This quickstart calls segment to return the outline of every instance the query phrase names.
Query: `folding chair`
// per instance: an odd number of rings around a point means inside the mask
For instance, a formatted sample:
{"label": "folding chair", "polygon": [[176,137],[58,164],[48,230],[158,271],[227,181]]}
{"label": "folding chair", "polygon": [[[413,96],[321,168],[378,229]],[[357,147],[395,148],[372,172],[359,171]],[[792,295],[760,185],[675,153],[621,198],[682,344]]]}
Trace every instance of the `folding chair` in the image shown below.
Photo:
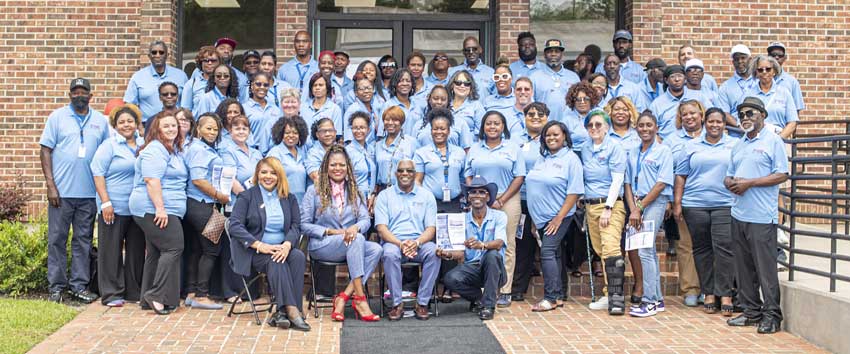
{"label": "folding chair", "polygon": [[[383,319],[385,311],[385,304],[383,294],[386,289],[385,279],[383,269],[383,264],[381,264],[380,277],[380,287],[381,291],[380,298],[381,298],[380,305],[380,315]],[[437,295],[438,285],[439,281],[435,281],[434,287],[433,289],[431,298],[429,300],[429,307],[433,302],[434,306],[434,313],[435,317],[439,317],[439,311],[438,306]],[[412,268],[418,268],[421,275],[422,268],[422,264],[415,262],[405,262],[401,264],[401,270]],[[420,279],[421,282],[421,276]]]}
{"label": "folding chair", "polygon": [[[273,297],[270,293],[269,302],[255,302],[254,299],[249,290],[251,285],[253,285],[257,280],[266,278],[265,273],[260,272],[249,281],[246,281],[246,277],[240,275],[243,285],[243,289],[235,299],[242,299],[243,295],[247,295],[251,310],[249,311],[235,311],[235,307],[238,301],[232,302],[227,315],[229,318],[233,315],[249,314],[249,313],[254,315],[255,321],[258,326],[262,324],[259,317],[259,311],[266,311],[271,313],[274,307]],[[232,243],[229,233],[229,219],[227,219],[225,223],[225,234],[230,242]],[[261,287],[260,293],[262,293],[262,289]],[[265,306],[268,308],[261,308]]]}

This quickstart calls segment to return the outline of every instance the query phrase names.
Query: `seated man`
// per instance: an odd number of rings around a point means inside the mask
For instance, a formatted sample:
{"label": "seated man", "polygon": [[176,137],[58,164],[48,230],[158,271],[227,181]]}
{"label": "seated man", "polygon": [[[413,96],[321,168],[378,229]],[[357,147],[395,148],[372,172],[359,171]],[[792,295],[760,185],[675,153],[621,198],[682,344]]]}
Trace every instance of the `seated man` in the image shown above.
{"label": "seated man", "polygon": [[443,281],[447,288],[456,292],[471,302],[470,311],[477,312],[481,320],[493,320],[497,292],[507,281],[506,271],[504,265],[504,253],[506,242],[506,233],[507,217],[504,212],[489,208],[496,199],[497,186],[493,183],[488,183],[483,177],[475,176],[470,183],[463,186],[470,210],[466,215],[466,231],[465,252],[437,249],[437,256],[446,259],[453,259],[464,262],[446,274]]}
{"label": "seated man", "polygon": [[388,315],[391,321],[400,320],[403,314],[402,297],[402,283],[401,264],[405,262],[415,262],[423,264],[422,278],[419,284],[415,317],[421,320],[429,319],[428,306],[440,267],[440,259],[435,255],[436,246],[434,242],[437,207],[435,199],[431,192],[415,184],[415,166],[413,160],[405,159],[398,163],[396,172],[397,184],[382,191],[375,201],[375,220],[376,228],[383,242],[383,255],[382,259],[386,282],[391,294],[392,308]]}

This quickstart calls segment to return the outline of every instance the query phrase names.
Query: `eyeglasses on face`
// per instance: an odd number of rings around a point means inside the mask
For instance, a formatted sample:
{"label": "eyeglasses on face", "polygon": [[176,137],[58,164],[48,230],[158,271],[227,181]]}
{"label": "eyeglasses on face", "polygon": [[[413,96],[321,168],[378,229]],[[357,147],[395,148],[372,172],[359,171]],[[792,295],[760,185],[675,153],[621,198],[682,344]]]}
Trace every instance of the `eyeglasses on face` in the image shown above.
{"label": "eyeglasses on face", "polygon": [[576,97],[575,100],[576,103],[591,102],[591,98],[586,96],[582,96],[584,97]]}
{"label": "eyeglasses on face", "polygon": [[604,123],[598,122],[591,122],[586,125],[586,128],[593,129],[597,130],[602,128],[604,125]]}
{"label": "eyeglasses on face", "polygon": [[476,53],[478,51],[478,47],[465,47],[467,48],[463,48],[463,52],[466,53]]}
{"label": "eyeglasses on face", "polygon": [[166,54],[166,51],[162,50],[151,50],[150,53],[152,55],[162,55]]}
{"label": "eyeglasses on face", "polygon": [[215,74],[215,78],[218,79],[229,79],[230,77],[230,75],[228,74]]}
{"label": "eyeglasses on face", "polygon": [[159,96],[168,97],[173,97],[177,96],[177,92],[163,92],[159,94],[161,95]]}
{"label": "eyeglasses on face", "polygon": [[210,64],[211,63],[217,63],[220,61],[216,58],[208,58],[206,59],[202,59],[201,62],[204,63]]}
{"label": "eyeglasses on face", "polygon": [[507,73],[503,73],[501,74],[494,74],[493,76],[493,80],[496,81],[506,81],[511,79],[511,74]]}
{"label": "eyeglasses on face", "polygon": [[248,60],[250,61],[245,61],[244,65],[257,65],[261,62],[258,60]]}
{"label": "eyeglasses on face", "polygon": [[397,66],[398,65],[394,62],[384,62],[386,63],[381,63],[380,66],[382,68],[396,68]]}
{"label": "eyeglasses on face", "polygon": [[398,170],[397,168],[397,173],[402,174],[406,173],[411,174],[412,174],[416,172],[415,169],[407,168],[399,168]]}
{"label": "eyeglasses on face", "polygon": [[763,68],[758,68],[756,69],[758,73],[769,73],[773,71],[773,68],[771,67],[761,67]]}
{"label": "eyeglasses on face", "polygon": [[738,114],[739,118],[742,119],[746,117],[747,118],[753,118],[757,111],[755,110],[748,110],[744,111],[739,111]]}
{"label": "eyeglasses on face", "polygon": [[471,87],[472,83],[471,81],[456,80],[452,82],[455,84],[453,85],[467,87]]}
{"label": "eyeglasses on face", "polygon": [[780,59],[785,57],[785,54],[781,52],[773,52],[768,55],[776,59]]}
{"label": "eyeglasses on face", "polygon": [[444,61],[448,60],[448,57],[443,55],[439,55],[441,56],[434,56],[433,60],[434,59],[436,61]]}
{"label": "eyeglasses on face", "polygon": [[261,88],[266,88],[270,87],[270,84],[268,83],[255,82],[252,84],[256,87]]}

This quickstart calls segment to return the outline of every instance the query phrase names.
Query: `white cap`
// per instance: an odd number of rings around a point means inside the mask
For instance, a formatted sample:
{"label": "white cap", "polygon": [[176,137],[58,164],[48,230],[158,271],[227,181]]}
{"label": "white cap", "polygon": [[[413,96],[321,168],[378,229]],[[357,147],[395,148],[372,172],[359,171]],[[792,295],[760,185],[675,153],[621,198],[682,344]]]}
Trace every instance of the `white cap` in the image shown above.
{"label": "white cap", "polygon": [[734,57],[734,54],[739,53],[745,54],[749,56],[751,55],[751,53],[748,47],[742,44],[738,44],[734,46],[733,46],[730,53],[730,56]]}
{"label": "white cap", "polygon": [[694,58],[687,60],[685,64],[685,68],[686,72],[689,68],[696,67],[697,67],[703,70],[705,69],[703,62],[699,59]]}

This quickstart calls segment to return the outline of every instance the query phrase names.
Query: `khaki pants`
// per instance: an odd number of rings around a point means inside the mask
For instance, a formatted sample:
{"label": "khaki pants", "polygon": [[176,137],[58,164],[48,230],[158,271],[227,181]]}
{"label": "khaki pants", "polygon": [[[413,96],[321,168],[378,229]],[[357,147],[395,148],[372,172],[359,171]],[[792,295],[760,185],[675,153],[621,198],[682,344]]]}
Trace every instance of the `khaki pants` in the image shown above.
{"label": "khaki pants", "polygon": [[[607,258],[621,256],[621,250],[620,246],[623,229],[626,219],[625,208],[622,201],[617,201],[612,209],[609,225],[603,229],[599,227],[599,220],[602,213],[605,209],[605,204],[586,205],[586,218],[590,241],[594,250],[600,257],[603,261]],[[603,294],[607,296],[607,272],[604,271]]]}
{"label": "khaki pants", "polygon": [[[507,278],[507,282],[500,289],[500,294],[512,294],[512,288],[513,275],[516,261],[516,232],[520,216],[522,215],[521,206],[521,197],[518,191],[514,196],[504,203],[501,210],[507,214],[506,236],[507,242],[505,253],[504,261]],[[525,222],[531,222],[530,216],[527,216]]]}
{"label": "khaki pants", "polygon": [[677,220],[677,226],[679,234],[679,239],[677,245],[677,256],[680,292],[685,296],[690,295],[700,295],[700,287],[699,280],[693,256],[693,244],[691,235],[685,222]]}

